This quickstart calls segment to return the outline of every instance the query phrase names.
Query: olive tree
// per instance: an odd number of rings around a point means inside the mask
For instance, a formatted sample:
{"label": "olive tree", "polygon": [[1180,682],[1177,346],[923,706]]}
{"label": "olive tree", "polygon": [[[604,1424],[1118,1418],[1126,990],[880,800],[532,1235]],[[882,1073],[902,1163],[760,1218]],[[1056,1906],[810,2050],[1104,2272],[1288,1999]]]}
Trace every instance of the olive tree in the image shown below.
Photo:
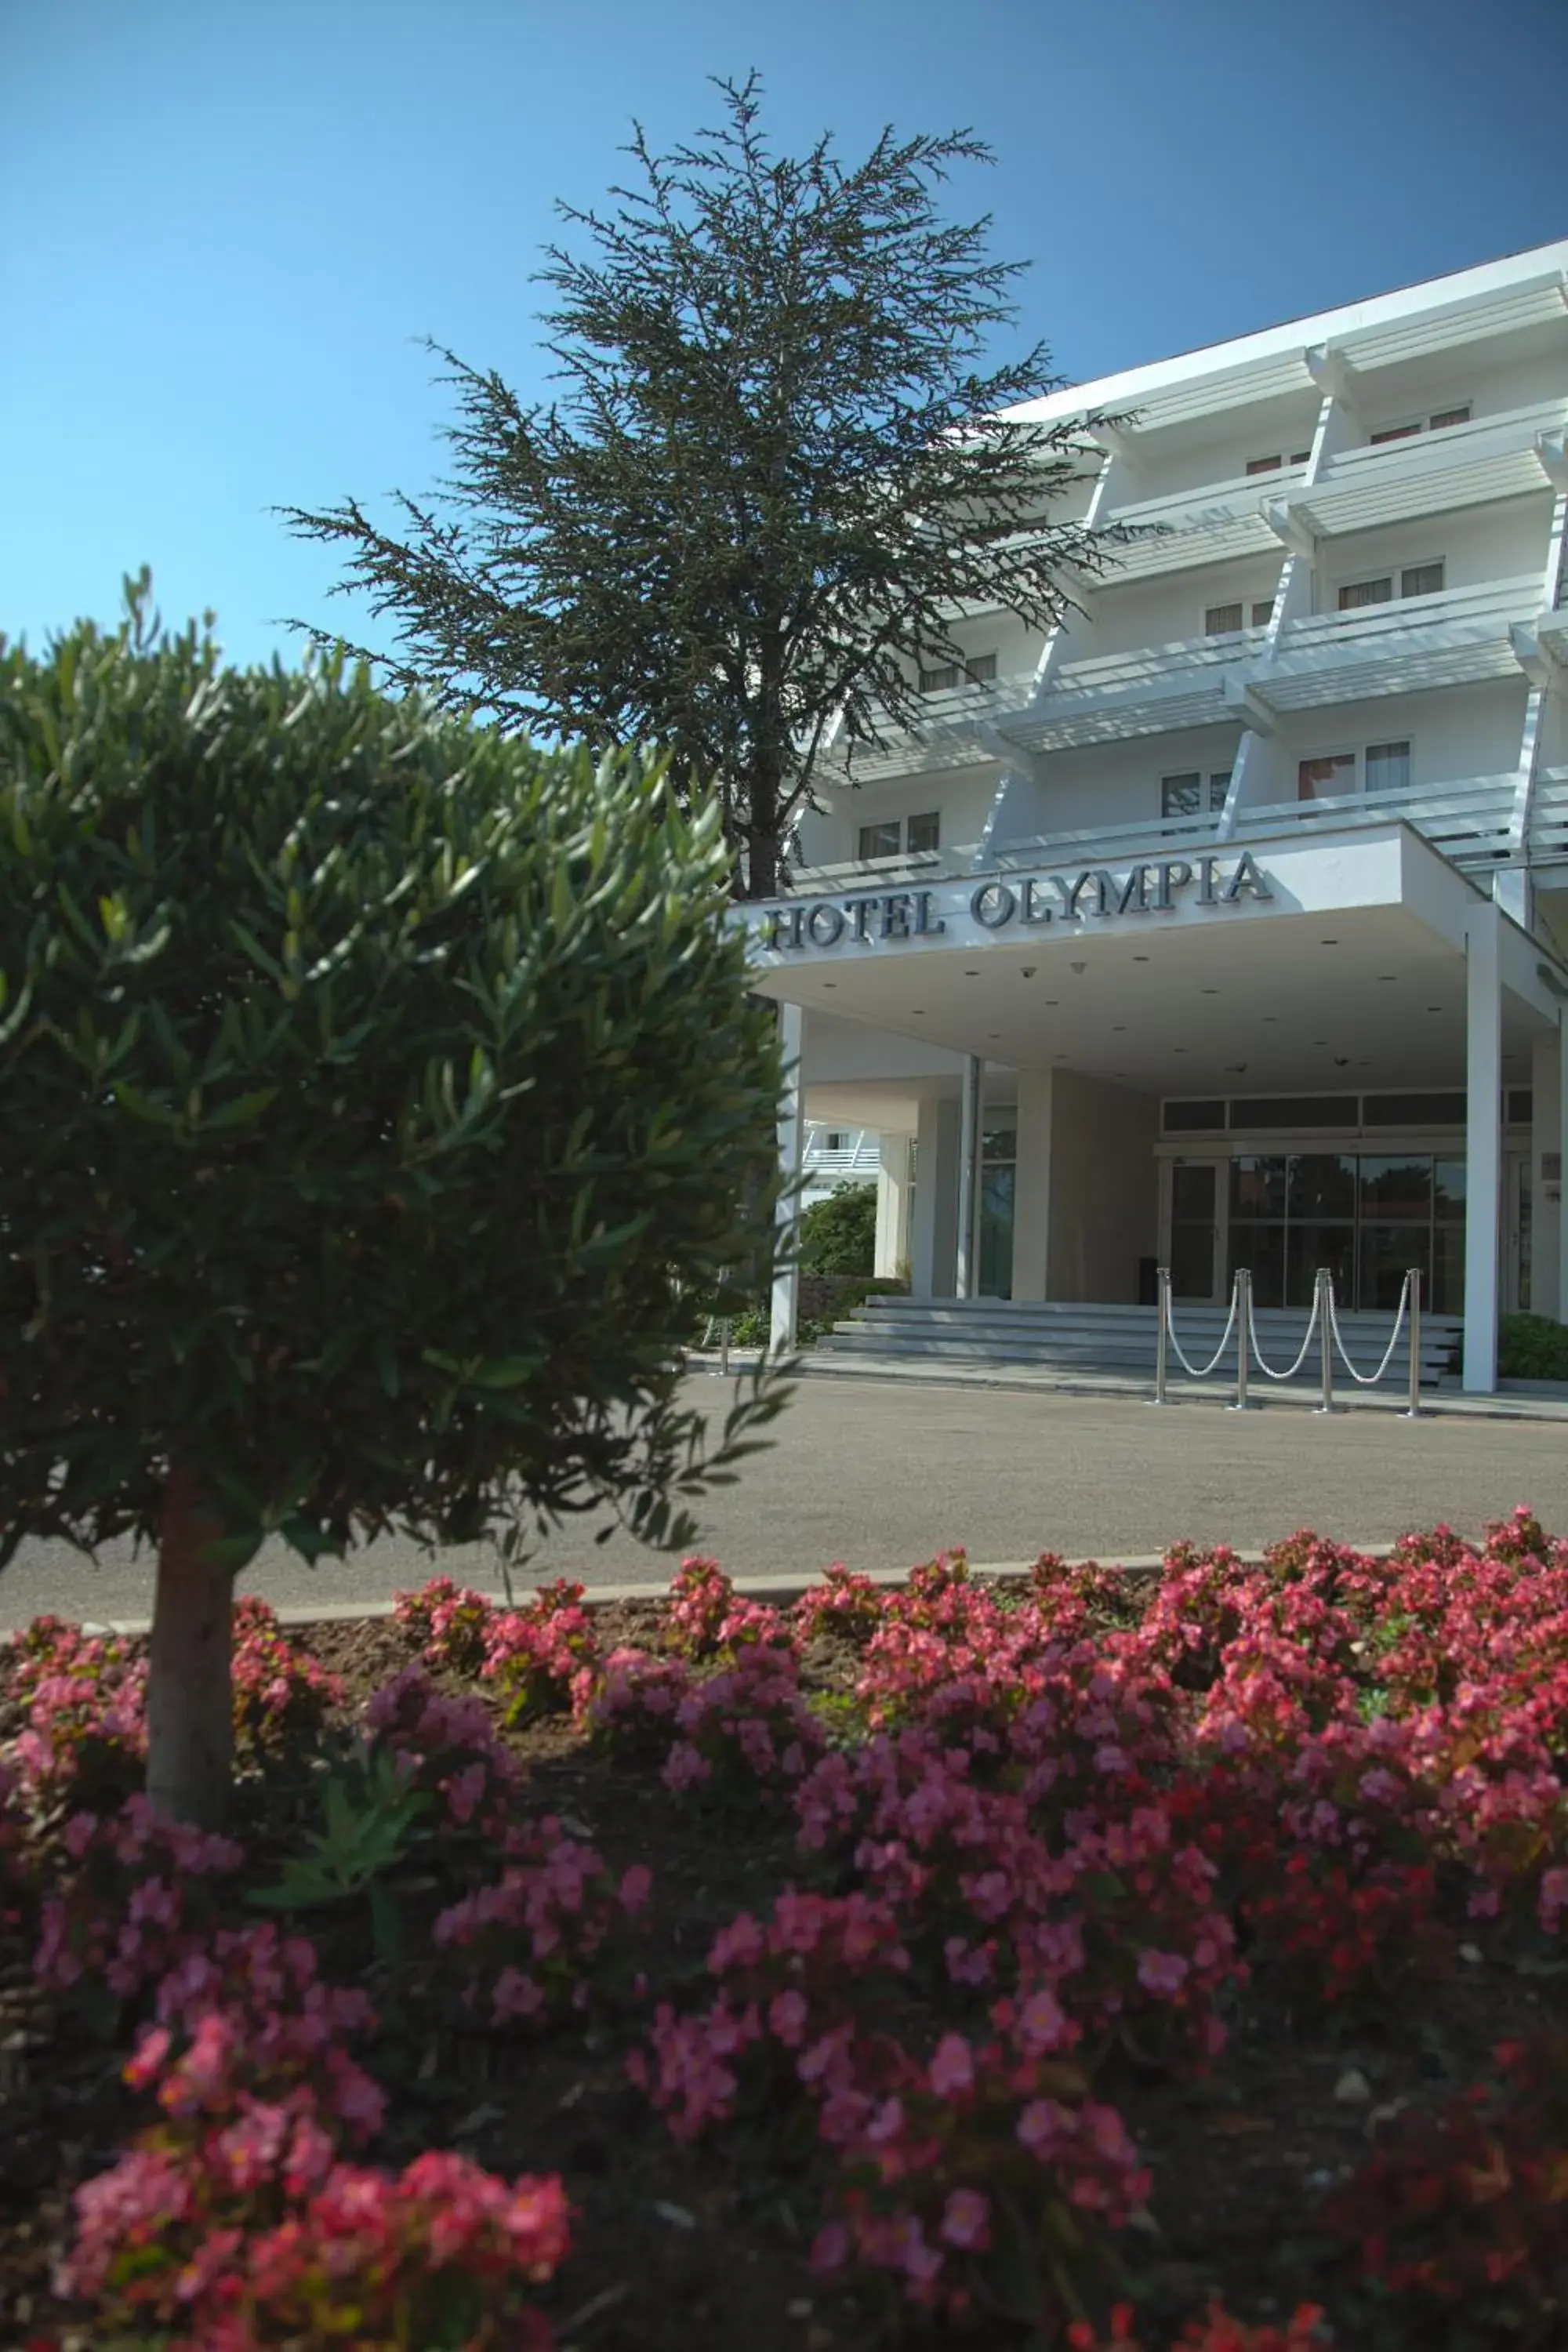
{"label": "olive tree", "polygon": [[677,1387],[689,1296],[728,1297],[726,1268],[768,1263],[778,1192],[773,1139],[781,1067],[767,1011],[747,998],[744,943],[725,919],[729,877],[719,815],[684,816],[657,760],[534,746],[384,695],[337,659],[229,672],[207,631],[163,632],[142,574],[117,634],[81,625],[35,656],[0,643],[0,1566],[31,1536],[93,1548],[126,1534],[157,1548],[149,1688],[149,1790],[158,1808],[194,1821],[218,1817],[229,1785],[232,1580],[270,1534],[310,1559],[396,1528],[429,1545],[504,1536],[606,1501],[647,1539],[684,1540],[679,1498],[728,1474],[784,1395],[771,1374],[742,1396],[716,1440]]}

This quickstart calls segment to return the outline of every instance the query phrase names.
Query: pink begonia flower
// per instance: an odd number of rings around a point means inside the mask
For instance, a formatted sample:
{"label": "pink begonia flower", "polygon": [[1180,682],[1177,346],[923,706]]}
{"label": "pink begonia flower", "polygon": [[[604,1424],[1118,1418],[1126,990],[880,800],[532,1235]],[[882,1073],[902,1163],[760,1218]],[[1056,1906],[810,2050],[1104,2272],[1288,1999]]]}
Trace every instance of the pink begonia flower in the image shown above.
{"label": "pink begonia flower", "polygon": [[990,2208],[988,2200],[983,2193],[970,2189],[957,2189],[947,2198],[939,2234],[947,2243],[966,2250],[984,2250],[989,2243]]}
{"label": "pink begonia flower", "polygon": [[844,2268],[849,2259],[851,2242],[848,2231],[842,2222],[833,2221],[825,2226],[817,2234],[811,2250],[809,2265],[817,2275],[830,2275]]}
{"label": "pink begonia flower", "polygon": [[629,1866],[622,1876],[619,1887],[619,1899],[624,1908],[634,1912],[644,1908],[649,1900],[653,1883],[653,1874],[647,1865],[639,1864]]}
{"label": "pink begonia flower", "polygon": [[768,2016],[770,2030],[787,2048],[797,2048],[802,2042],[809,2017],[809,2008],[805,1997],[798,1990],[791,1988],[775,1996],[769,2008]]}
{"label": "pink begonia flower", "polygon": [[1057,1994],[1047,1987],[1040,1987],[1027,1997],[1018,2013],[1016,2030],[1019,2043],[1032,2055],[1040,2055],[1057,2050],[1070,2037],[1068,2021]]}
{"label": "pink begonia flower", "polygon": [[1065,2138],[1070,2137],[1074,2129],[1073,2113],[1050,2097],[1029,2102],[1020,2116],[1016,2135],[1026,2148],[1044,2160]]}
{"label": "pink begonia flower", "polygon": [[969,2044],[963,2035],[952,2032],[940,2040],[931,2064],[929,2080],[933,2094],[943,2097],[970,2091],[973,2084],[973,2066]]}
{"label": "pink begonia flower", "polygon": [[1140,1983],[1149,1991],[1162,1995],[1173,1995],[1180,1990],[1189,1973],[1190,1965],[1187,1959],[1180,1956],[1145,1949],[1140,1956],[1137,1972]]}

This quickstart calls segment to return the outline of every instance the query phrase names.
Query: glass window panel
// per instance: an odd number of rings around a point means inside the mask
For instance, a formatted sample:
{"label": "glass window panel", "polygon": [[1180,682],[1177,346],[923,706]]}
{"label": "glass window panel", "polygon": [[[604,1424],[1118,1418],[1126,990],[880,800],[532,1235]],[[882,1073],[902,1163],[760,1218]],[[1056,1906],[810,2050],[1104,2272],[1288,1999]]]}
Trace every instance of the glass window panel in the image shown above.
{"label": "glass window panel", "polygon": [[1289,461],[1291,465],[1304,465],[1310,462],[1310,449],[1292,453]]}
{"label": "glass window panel", "polygon": [[1369,439],[1371,446],[1378,446],[1418,435],[1424,429],[1421,422],[1412,422],[1383,428],[1371,434]]}
{"label": "glass window panel", "polygon": [[1408,789],[1411,782],[1411,746],[1407,740],[1368,745],[1365,754],[1365,788],[1368,793]]}
{"label": "glass window panel", "polygon": [[1214,635],[1239,633],[1243,626],[1243,604],[1239,601],[1206,608],[1205,621],[1205,635]]}
{"label": "glass window panel", "polygon": [[1512,1088],[1508,1090],[1505,1099],[1505,1115],[1509,1124],[1530,1125],[1533,1118],[1533,1093],[1531,1088]]}
{"label": "glass window panel", "polygon": [[989,682],[995,679],[997,667],[997,656],[994,651],[971,656],[964,666],[969,678],[974,682]]}
{"label": "glass window panel", "polygon": [[1328,1267],[1333,1278],[1335,1300],[1342,1305],[1353,1297],[1355,1229],[1352,1222],[1292,1223],[1288,1229],[1284,1305],[1294,1307],[1310,1307],[1318,1268]]}
{"label": "glass window panel", "polygon": [[1221,1129],[1225,1124],[1226,1108],[1223,1099],[1185,1101],[1167,1101],[1163,1108],[1163,1128],[1168,1133],[1205,1132]]}
{"label": "glass window panel", "polygon": [[1300,801],[1306,802],[1354,793],[1356,778],[1356,759],[1353,751],[1300,761],[1298,772],[1298,794]]}
{"label": "glass window panel", "polygon": [[900,848],[899,821],[895,819],[873,824],[860,826],[858,834],[858,858],[865,860],[897,855]]}
{"label": "glass window panel", "polygon": [[1230,1164],[1230,1214],[1233,1219],[1280,1218],[1285,1214],[1289,1162],[1284,1155],[1241,1155],[1233,1159]]}
{"label": "glass window panel", "polygon": [[980,1189],[979,1294],[984,1297],[1010,1298],[1015,1214],[1016,1168],[1010,1164],[1000,1164],[983,1170]]}
{"label": "glass window panel", "polygon": [[1467,1100],[1463,1093],[1433,1091],[1372,1095],[1363,1097],[1363,1127],[1426,1128],[1465,1124]]}
{"label": "glass window panel", "polygon": [[1421,1269],[1424,1305],[1430,1305],[1431,1230],[1426,1224],[1364,1223],[1361,1229],[1359,1282],[1356,1302],[1362,1308],[1375,1308],[1392,1312],[1398,1307],[1405,1273],[1411,1266]]}
{"label": "glass window panel", "polygon": [[1013,1125],[999,1126],[984,1129],[982,1135],[982,1159],[988,1163],[1004,1163],[1015,1161],[1016,1157],[1016,1129]]}
{"label": "glass window panel", "polygon": [[1170,1265],[1173,1296],[1177,1299],[1207,1300],[1213,1297],[1215,1257],[1215,1235],[1212,1223],[1189,1223],[1172,1226]]}
{"label": "glass window panel", "polygon": [[1229,1124],[1232,1130],[1353,1128],[1357,1125],[1358,1097],[1352,1095],[1342,1097],[1299,1097],[1237,1098],[1229,1104]]}
{"label": "glass window panel", "polygon": [[1256,627],[1266,627],[1271,620],[1275,600],[1271,597],[1264,600],[1254,600],[1251,605],[1251,626]]}
{"label": "glass window panel", "polygon": [[1400,1158],[1362,1157],[1359,1162],[1360,1207],[1363,1223],[1370,1220],[1421,1222],[1424,1227],[1431,1213],[1433,1184],[1433,1160],[1426,1155]]}
{"label": "glass window panel", "polygon": [[1202,777],[1200,772],[1190,772],[1161,778],[1162,814],[1167,817],[1200,814]]}
{"label": "glass window panel", "polygon": [[1438,1223],[1434,1231],[1434,1257],[1431,1296],[1422,1302],[1431,1312],[1443,1315],[1458,1315],[1463,1313],[1464,1298],[1465,1232],[1463,1223]]}
{"label": "glass window panel", "polygon": [[1401,574],[1401,595],[1405,598],[1442,593],[1445,583],[1445,568],[1442,562],[1405,568]]}
{"label": "glass window panel", "polygon": [[1293,1154],[1289,1160],[1288,1179],[1288,1213],[1292,1219],[1324,1220],[1341,1218],[1352,1219],[1355,1212],[1355,1160],[1350,1156],[1330,1153]]}
{"label": "glass window panel", "polygon": [[1279,469],[1282,463],[1281,455],[1276,454],[1247,461],[1245,471],[1247,476],[1255,476]]}
{"label": "glass window panel", "polygon": [[1213,1165],[1202,1163],[1184,1163],[1177,1161],[1173,1170],[1173,1221],[1177,1222],[1200,1221],[1212,1225],[1215,1216],[1217,1172]]}
{"label": "glass window panel", "polygon": [[1467,1169],[1464,1160],[1440,1160],[1436,1162],[1434,1187],[1434,1212],[1438,1222],[1462,1222],[1466,1212],[1467,1193]]}
{"label": "glass window panel", "polygon": [[1254,1302],[1258,1307],[1278,1307],[1286,1304],[1286,1229],[1282,1223],[1244,1223],[1232,1225],[1229,1234],[1227,1288],[1233,1283],[1237,1269],[1246,1267],[1252,1273]]}
{"label": "glass window panel", "polygon": [[1467,423],[1471,419],[1471,407],[1469,404],[1444,409],[1434,414],[1430,420],[1431,429],[1437,430]]}
{"label": "glass window panel", "polygon": [[1342,612],[1360,609],[1392,600],[1394,587],[1391,574],[1358,583],[1348,583],[1341,587],[1338,593],[1338,606]]}
{"label": "glass window panel", "polygon": [[923,693],[941,691],[956,687],[961,679],[957,665],[942,664],[921,668],[920,672],[920,690]]}
{"label": "glass window panel", "polygon": [[907,846],[910,855],[935,852],[940,846],[940,813],[930,813],[909,816],[907,823]]}

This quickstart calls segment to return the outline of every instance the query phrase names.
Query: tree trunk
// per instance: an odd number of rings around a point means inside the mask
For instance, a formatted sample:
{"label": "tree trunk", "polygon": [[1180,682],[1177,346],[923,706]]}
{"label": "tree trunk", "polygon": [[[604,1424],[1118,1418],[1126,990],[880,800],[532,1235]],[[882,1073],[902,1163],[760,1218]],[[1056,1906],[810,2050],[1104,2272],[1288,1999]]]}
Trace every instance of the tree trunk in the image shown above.
{"label": "tree trunk", "polygon": [[201,1501],[191,1469],[175,1463],[165,1489],[150,1651],[148,1694],[148,1793],[155,1813],[205,1828],[219,1827],[226,1814],[231,1783],[233,1738],[232,1652],[233,1573],[211,1559],[207,1548],[222,1528]]}

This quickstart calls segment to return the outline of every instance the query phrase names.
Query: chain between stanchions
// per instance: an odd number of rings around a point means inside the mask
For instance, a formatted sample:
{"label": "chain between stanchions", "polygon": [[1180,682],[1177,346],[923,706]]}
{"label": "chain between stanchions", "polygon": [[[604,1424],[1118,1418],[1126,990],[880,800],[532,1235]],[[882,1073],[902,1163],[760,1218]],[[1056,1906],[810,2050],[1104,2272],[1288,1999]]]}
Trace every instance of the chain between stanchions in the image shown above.
{"label": "chain between stanchions", "polygon": [[1371,1387],[1381,1382],[1392,1360],[1404,1324],[1409,1302],[1411,1277],[1406,1272],[1393,1334],[1377,1370],[1369,1376],[1357,1372],[1347,1352],[1339,1326],[1331,1286],[1328,1292],[1329,1318],[1335,1346],[1346,1371],[1358,1385]]}
{"label": "chain between stanchions", "polygon": [[1167,1337],[1178,1361],[1191,1379],[1199,1380],[1208,1377],[1218,1366],[1228,1346],[1236,1322],[1237,1293],[1237,1286],[1233,1284],[1230,1311],[1220,1343],[1209,1364],[1201,1370],[1194,1370],[1185,1356],[1175,1335],[1168,1292],[1163,1306]]}
{"label": "chain between stanchions", "polygon": [[1281,1382],[1295,1379],[1305,1362],[1317,1326],[1322,1294],[1321,1285],[1315,1286],[1312,1310],[1298,1358],[1286,1371],[1274,1371],[1263,1359],[1258,1339],[1250,1294],[1247,1304],[1247,1326],[1252,1357],[1266,1378]]}

